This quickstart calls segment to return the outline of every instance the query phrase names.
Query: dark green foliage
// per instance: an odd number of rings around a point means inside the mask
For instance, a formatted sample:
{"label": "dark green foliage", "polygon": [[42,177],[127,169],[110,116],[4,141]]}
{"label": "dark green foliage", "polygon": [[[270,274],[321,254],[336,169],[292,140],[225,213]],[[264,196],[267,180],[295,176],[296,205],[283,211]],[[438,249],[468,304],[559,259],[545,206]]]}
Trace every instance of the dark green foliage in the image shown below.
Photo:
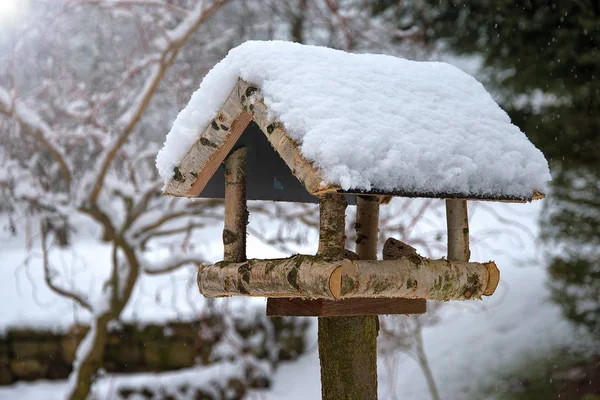
{"label": "dark green foliage", "polygon": [[549,267],[553,297],[568,318],[589,328],[592,332],[599,333],[600,307],[600,158],[600,2],[596,0],[492,0],[426,0],[427,12],[412,11],[422,16],[416,22],[425,29],[428,44],[442,44],[453,53],[481,57],[486,75],[486,86],[495,93],[513,120],[544,153],[551,163],[554,180],[542,214],[542,239],[551,253]]}
{"label": "dark green foliage", "polygon": [[555,170],[555,181],[553,193],[548,199],[541,221],[543,234],[542,238],[549,246],[556,248],[550,261],[549,270],[552,279],[550,283],[553,299],[561,306],[566,317],[578,324],[585,326],[600,340],[600,196],[600,179],[596,171],[582,168],[576,170]]}
{"label": "dark green foliage", "polygon": [[[535,0],[489,0],[447,1],[427,0],[432,9],[423,23],[428,25],[427,36],[430,42],[441,41],[457,54],[475,54],[482,57],[485,65],[490,71],[491,86],[504,95],[503,106],[509,113],[517,125],[521,127],[550,160],[571,164],[590,164],[600,159],[600,60],[600,2],[593,0],[572,1],[568,0],[549,1]],[[556,101],[543,105],[525,106],[520,102],[515,102],[515,95],[531,96],[537,92],[554,96]]]}

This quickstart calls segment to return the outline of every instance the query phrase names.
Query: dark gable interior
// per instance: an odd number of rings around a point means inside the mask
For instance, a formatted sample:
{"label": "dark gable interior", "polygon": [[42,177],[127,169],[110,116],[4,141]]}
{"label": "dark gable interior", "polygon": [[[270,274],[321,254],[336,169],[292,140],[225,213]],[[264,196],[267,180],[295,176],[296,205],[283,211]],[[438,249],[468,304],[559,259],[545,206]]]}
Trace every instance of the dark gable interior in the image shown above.
{"label": "dark gable interior", "polygon": [[[247,183],[247,192],[248,200],[264,200],[311,203],[318,203],[317,197],[310,195],[273,148],[272,148],[265,135],[252,120],[233,149],[244,146],[248,148]],[[221,165],[200,195],[199,198],[224,198],[223,164]],[[355,204],[355,195],[347,195],[348,204]]]}

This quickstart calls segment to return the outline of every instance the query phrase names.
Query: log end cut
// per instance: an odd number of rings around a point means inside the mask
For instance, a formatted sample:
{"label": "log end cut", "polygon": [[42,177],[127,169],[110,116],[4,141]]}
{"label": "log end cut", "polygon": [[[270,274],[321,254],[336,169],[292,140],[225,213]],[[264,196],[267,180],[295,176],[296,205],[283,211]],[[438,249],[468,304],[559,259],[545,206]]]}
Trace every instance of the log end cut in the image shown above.
{"label": "log end cut", "polygon": [[487,285],[483,292],[483,295],[488,296],[492,296],[495,291],[499,283],[500,277],[500,272],[496,265],[494,261],[492,261],[483,264],[486,268],[488,272],[488,280]]}

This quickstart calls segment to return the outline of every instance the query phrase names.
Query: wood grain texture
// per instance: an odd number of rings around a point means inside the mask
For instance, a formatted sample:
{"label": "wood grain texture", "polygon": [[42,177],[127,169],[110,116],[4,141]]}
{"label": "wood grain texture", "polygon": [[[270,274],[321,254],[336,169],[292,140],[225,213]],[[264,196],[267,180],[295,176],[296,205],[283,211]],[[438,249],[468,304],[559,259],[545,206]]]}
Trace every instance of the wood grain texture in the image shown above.
{"label": "wood grain texture", "polygon": [[225,161],[225,197],[224,226],[222,239],[224,246],[224,260],[235,262],[242,262],[246,260],[246,238],[248,219],[248,213],[246,197],[246,180],[247,148],[240,148],[229,154]]}
{"label": "wood grain texture", "polygon": [[239,99],[239,85],[236,85],[215,118],[204,130],[185,156],[180,164],[174,171],[173,176],[164,189],[165,195],[185,197],[197,197],[239,138],[252,118],[250,114],[245,113]]}
{"label": "wood grain texture", "polygon": [[262,95],[259,88],[248,83],[240,80],[240,90],[246,93],[242,99],[242,105],[247,112],[252,114],[253,120],[261,129],[272,146],[278,153],[292,172],[300,181],[304,186],[308,192],[314,195],[337,191],[340,187],[336,185],[328,184],[322,176],[316,167],[302,156],[298,144],[290,137],[281,123],[269,117],[268,110],[262,99]]}
{"label": "wood grain texture", "polygon": [[495,291],[499,283],[500,279],[500,272],[495,263],[494,262],[484,263],[484,264],[488,270],[489,276],[487,284],[484,290],[483,295],[488,296],[492,296]]}
{"label": "wood grain texture", "polygon": [[267,301],[267,316],[319,316],[323,317],[340,316],[347,316],[400,315],[423,314],[426,312],[426,299],[405,299],[401,298],[395,299],[350,299],[334,301],[323,299],[279,298],[269,298]]}
{"label": "wood grain texture", "polygon": [[245,112],[241,112],[233,122],[229,133],[225,137],[223,142],[219,148],[209,157],[200,170],[197,175],[198,177],[185,196],[188,197],[198,197],[208,182],[217,170],[225,158],[239,139],[241,135],[248,125],[251,120],[251,116]]}
{"label": "wood grain texture", "polygon": [[469,240],[469,229],[467,205],[467,200],[446,200],[445,204],[446,208],[447,230],[447,256],[448,260],[457,261],[468,261],[470,257]]}

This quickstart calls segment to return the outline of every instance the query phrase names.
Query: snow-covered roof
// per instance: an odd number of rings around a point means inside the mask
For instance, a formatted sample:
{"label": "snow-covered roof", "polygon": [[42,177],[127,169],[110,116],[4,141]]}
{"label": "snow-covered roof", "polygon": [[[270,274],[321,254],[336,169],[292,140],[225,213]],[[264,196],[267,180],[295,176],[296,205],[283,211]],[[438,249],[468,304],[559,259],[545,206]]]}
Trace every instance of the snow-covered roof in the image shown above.
{"label": "snow-covered roof", "polygon": [[[353,54],[327,48],[277,41],[249,41],[235,48],[208,73],[186,107],[180,112],[157,158],[157,168],[164,179],[166,194],[185,195],[200,173],[215,173],[216,166],[204,172],[204,164],[226,156],[231,139],[227,139],[234,121],[244,113],[257,120],[253,104],[264,104],[266,121],[255,121],[262,127],[279,127],[298,150],[300,158],[314,169],[319,179],[318,188],[310,187],[300,178],[311,193],[333,190],[345,192],[391,194],[415,197],[474,198],[502,200],[529,200],[541,196],[551,178],[545,157],[512,122],[477,80],[449,64],[438,62],[418,62],[385,55]],[[234,93],[241,81],[252,86],[252,98],[244,98],[244,93]],[[201,142],[211,150],[199,159],[197,147]],[[278,151],[296,175],[296,168]],[[226,104],[231,101],[240,103],[238,108]],[[274,149],[279,148],[264,130]],[[171,190],[186,181],[184,189]]]}

